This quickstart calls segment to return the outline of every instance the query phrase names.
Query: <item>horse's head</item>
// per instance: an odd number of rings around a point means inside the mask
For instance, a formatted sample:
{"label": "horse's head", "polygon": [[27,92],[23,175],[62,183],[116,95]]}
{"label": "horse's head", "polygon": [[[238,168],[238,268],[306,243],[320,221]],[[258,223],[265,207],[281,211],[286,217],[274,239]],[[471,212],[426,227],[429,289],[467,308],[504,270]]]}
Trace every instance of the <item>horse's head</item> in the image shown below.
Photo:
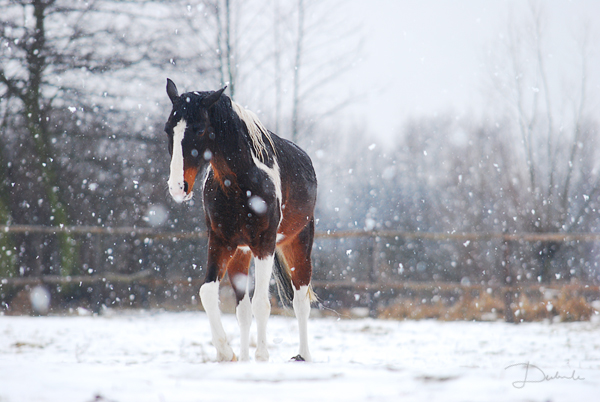
{"label": "horse's head", "polygon": [[182,202],[191,199],[193,195],[192,191],[197,174],[205,164],[209,162],[212,157],[211,145],[215,138],[215,132],[211,126],[209,118],[209,110],[219,99],[225,88],[212,92],[192,92],[179,95],[175,84],[167,78],[167,93],[173,105],[171,113],[165,127],[169,143],[169,151],[171,155],[170,174],[168,181],[169,191],[175,201]]}

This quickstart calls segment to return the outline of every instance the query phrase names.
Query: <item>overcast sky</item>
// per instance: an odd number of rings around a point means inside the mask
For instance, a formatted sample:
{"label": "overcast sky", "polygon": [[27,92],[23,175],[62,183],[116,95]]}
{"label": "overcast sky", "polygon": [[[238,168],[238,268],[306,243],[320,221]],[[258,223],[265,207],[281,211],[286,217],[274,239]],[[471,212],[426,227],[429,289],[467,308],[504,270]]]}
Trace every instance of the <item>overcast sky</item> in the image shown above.
{"label": "overcast sky", "polygon": [[[365,41],[362,61],[342,85],[352,85],[368,94],[364,103],[355,106],[364,111],[365,121],[369,130],[381,138],[395,136],[408,117],[439,113],[452,113],[459,115],[482,113],[482,88],[486,78],[485,55],[499,35],[506,33],[510,14],[521,20],[528,14],[528,0],[404,0],[400,1],[382,0],[350,0],[349,12],[363,22]],[[585,1],[545,0],[544,5],[549,48],[558,49],[571,46],[586,22],[591,25],[595,54],[590,71],[595,77],[595,91],[599,93],[598,34],[600,11],[600,1],[594,0]]]}

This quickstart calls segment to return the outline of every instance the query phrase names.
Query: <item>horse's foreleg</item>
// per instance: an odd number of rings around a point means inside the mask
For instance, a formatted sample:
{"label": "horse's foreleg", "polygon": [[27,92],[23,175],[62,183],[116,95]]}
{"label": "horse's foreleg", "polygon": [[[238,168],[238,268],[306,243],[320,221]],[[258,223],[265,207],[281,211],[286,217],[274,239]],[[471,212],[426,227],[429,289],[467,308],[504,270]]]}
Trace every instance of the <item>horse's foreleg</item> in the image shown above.
{"label": "horse's foreleg", "polygon": [[268,361],[269,355],[267,348],[267,339],[266,334],[267,322],[270,314],[271,308],[269,297],[269,285],[272,273],[274,256],[272,255],[262,259],[255,258],[255,287],[254,296],[252,302],[252,311],[256,320],[257,330],[257,348],[255,356],[257,361]]}
{"label": "horse's foreleg", "polygon": [[208,317],[211,329],[213,344],[217,350],[217,359],[220,361],[231,361],[236,360],[236,356],[228,343],[226,334],[222,325],[219,304],[219,281],[223,276],[228,263],[234,255],[228,249],[226,245],[222,244],[220,241],[209,234],[209,251],[206,277],[205,282],[200,289],[200,296],[201,302]]}
{"label": "horse's foreleg", "polygon": [[209,320],[212,336],[212,340],[213,344],[217,350],[217,361],[232,361],[236,360],[235,354],[228,343],[226,334],[222,325],[219,306],[219,281],[214,281],[203,284],[200,289],[200,296],[202,304]]}

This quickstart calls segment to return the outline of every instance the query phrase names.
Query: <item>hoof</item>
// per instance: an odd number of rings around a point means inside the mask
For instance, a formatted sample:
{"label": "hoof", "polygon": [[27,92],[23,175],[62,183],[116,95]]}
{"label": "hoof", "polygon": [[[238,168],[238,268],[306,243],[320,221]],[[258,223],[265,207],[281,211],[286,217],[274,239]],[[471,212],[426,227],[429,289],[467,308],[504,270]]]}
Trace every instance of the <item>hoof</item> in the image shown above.
{"label": "hoof", "polygon": [[299,354],[295,356],[290,359],[290,361],[299,362],[305,362],[306,360]]}
{"label": "hoof", "polygon": [[269,355],[268,351],[264,350],[261,351],[257,350],[255,354],[255,360],[258,361],[265,362],[269,361]]}
{"label": "hoof", "polygon": [[217,354],[217,361],[220,362],[234,362],[238,361],[237,356],[234,354],[236,353],[231,352],[231,357],[228,356],[224,354],[218,353]]}

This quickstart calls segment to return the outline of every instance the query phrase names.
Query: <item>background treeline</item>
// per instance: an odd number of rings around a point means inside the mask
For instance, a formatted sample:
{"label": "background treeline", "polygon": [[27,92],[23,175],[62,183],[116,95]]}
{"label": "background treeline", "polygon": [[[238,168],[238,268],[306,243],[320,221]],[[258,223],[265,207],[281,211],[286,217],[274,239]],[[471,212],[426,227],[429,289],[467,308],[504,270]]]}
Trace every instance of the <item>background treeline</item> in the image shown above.
{"label": "background treeline", "polygon": [[[163,126],[170,108],[164,89],[166,76],[172,78],[182,90],[208,90],[228,85],[228,94],[258,113],[263,122],[276,133],[296,141],[312,156],[320,181],[317,231],[485,232],[502,233],[593,232],[597,229],[600,194],[598,142],[600,134],[589,75],[598,70],[588,64],[590,35],[577,42],[571,53],[548,56],[551,43],[544,42],[542,13],[537,9],[513,25],[484,58],[491,77],[484,83],[488,114],[482,117],[445,114],[414,118],[387,141],[371,135],[358,118],[345,111],[359,109],[362,94],[339,90],[346,74],[360,58],[360,27],[346,25],[337,4],[329,1],[207,0],[191,4],[177,1],[79,2],[50,0],[0,2],[0,225],[154,227],[161,231],[204,231],[202,207],[199,197],[184,206],[173,203],[166,191],[169,161]],[[156,277],[202,277],[205,241],[118,236],[61,234],[53,235],[32,233],[0,234],[0,277],[68,276],[151,270]],[[447,281],[469,284],[506,284],[505,245],[495,241],[435,241],[385,237],[371,242],[370,238],[318,239],[315,249],[315,280],[374,281],[373,274],[385,273],[386,280]],[[563,281],[599,282],[597,243],[525,242],[511,245],[509,258],[512,280],[527,283]],[[60,290],[75,299],[92,297],[93,287],[70,286]],[[0,297],[7,304],[14,295],[16,288],[2,286]],[[550,76],[563,74],[562,86],[552,86]],[[99,301],[108,303],[116,297],[109,292]]]}

